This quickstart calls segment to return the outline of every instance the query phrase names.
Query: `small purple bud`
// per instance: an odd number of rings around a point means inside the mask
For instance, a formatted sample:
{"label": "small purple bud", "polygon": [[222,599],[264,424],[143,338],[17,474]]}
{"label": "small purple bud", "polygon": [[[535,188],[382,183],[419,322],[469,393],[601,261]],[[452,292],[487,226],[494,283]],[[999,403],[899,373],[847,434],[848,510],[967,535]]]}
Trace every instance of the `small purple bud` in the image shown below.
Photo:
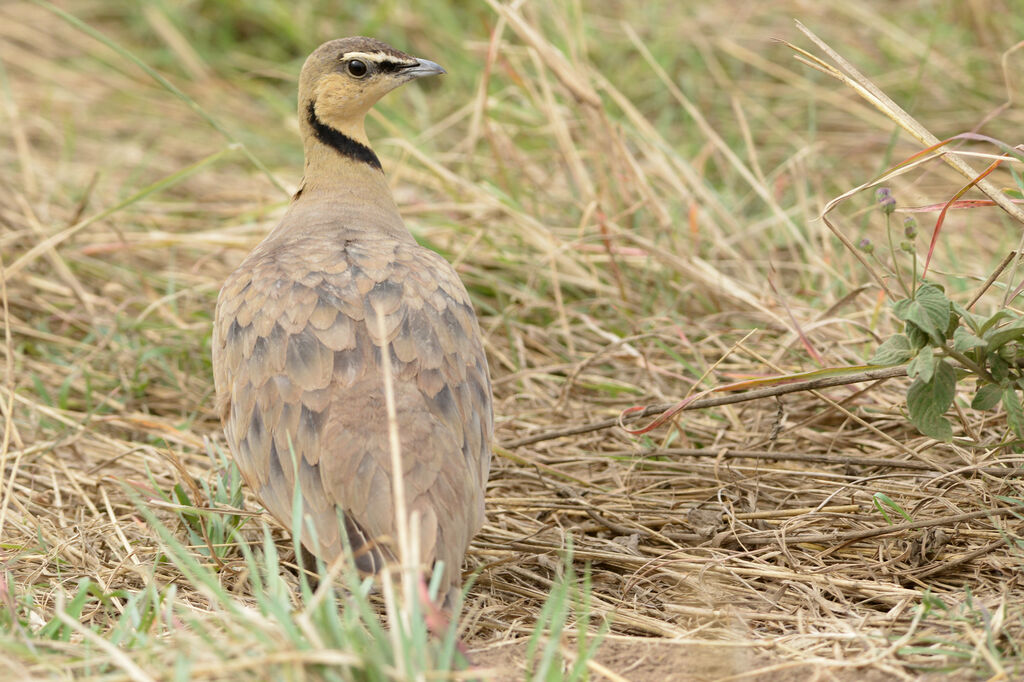
{"label": "small purple bud", "polygon": [[907,216],[904,220],[904,233],[907,238],[914,239],[917,235],[917,220],[911,216]]}
{"label": "small purple bud", "polygon": [[872,253],[874,249],[872,242],[868,238],[864,238],[858,243],[858,248],[868,254]]}
{"label": "small purple bud", "polygon": [[876,199],[882,210],[887,216],[895,210],[896,204],[896,200],[892,195],[890,189],[886,187],[881,187],[876,192]]}

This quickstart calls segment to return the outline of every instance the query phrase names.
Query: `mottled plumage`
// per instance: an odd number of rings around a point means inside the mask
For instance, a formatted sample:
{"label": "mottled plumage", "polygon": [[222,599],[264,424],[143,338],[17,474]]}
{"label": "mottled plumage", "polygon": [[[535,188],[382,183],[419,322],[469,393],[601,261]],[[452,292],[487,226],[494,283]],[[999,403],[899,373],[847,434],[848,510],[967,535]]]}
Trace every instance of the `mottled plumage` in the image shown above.
{"label": "mottled plumage", "polygon": [[[213,363],[218,403],[228,442],[245,480],[269,511],[289,529],[296,473],[305,513],[314,520],[319,543],[302,538],[308,550],[330,561],[339,555],[346,531],[361,569],[372,573],[393,556],[396,527],[381,355],[385,347],[390,354],[408,510],[420,512],[423,561],[444,560],[449,588],[460,585],[459,569],[469,542],[482,523],[484,494],[491,454],[492,416],[490,383],[480,332],[467,292],[452,267],[438,254],[416,244],[404,225],[362,127],[365,114],[382,94],[415,77],[443,72],[436,64],[413,58],[370,38],[351,38],[327,42],[309,57],[300,76],[299,113],[306,155],[303,185],[279,226],[252,251],[225,283],[218,298],[213,341]],[[351,64],[358,59],[368,70],[363,76]],[[337,510],[344,512],[344,532],[337,522]]]}

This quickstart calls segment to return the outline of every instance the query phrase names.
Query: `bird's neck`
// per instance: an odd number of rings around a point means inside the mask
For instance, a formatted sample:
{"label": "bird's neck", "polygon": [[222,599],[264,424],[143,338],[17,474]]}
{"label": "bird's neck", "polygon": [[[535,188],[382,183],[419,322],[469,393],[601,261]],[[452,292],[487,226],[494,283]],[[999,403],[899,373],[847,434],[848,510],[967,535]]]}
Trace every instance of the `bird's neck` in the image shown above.
{"label": "bird's neck", "polygon": [[326,125],[311,115],[302,123],[305,157],[304,177],[300,189],[281,226],[302,224],[304,233],[316,232],[323,235],[344,238],[384,238],[412,240],[399,214],[379,160],[369,146],[361,119]]}

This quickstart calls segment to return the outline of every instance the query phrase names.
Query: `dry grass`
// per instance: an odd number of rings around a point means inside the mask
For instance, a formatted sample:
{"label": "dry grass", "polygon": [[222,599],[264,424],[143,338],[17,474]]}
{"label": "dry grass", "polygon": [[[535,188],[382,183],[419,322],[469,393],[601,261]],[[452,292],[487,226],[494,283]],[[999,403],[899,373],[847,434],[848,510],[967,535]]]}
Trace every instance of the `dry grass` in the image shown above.
{"label": "dry grass", "polygon": [[[1014,35],[1012,13],[946,9],[926,28],[911,3],[850,3],[828,10],[794,0],[759,11],[633,9],[615,3],[577,18],[572,2],[547,18],[494,3],[472,34],[451,43],[432,37],[422,15],[398,13],[389,40],[448,65],[452,79],[387,101],[371,130],[414,234],[456,262],[479,307],[494,379],[499,445],[488,493],[488,522],[471,549],[467,568],[478,571],[462,631],[479,661],[514,671],[571,541],[576,565],[590,564],[592,615],[607,617],[612,632],[589,670],[595,679],[795,679],[912,678],[923,669],[1008,678],[1022,673],[1024,630],[1021,455],[1007,445],[1005,418],[956,406],[957,442],[948,446],[917,435],[902,413],[906,379],[896,378],[684,413],[645,436],[613,428],[516,443],[743,378],[862,364],[894,325],[869,275],[816,218],[826,202],[921,148],[857,95],[796,62],[774,36],[811,48],[789,21],[798,16],[942,138],[971,129],[1006,98],[998,66]],[[216,292],[228,272],[277,219],[288,197],[193,110],[102,44],[35,5],[13,2],[0,6],[3,124],[0,152],[0,250],[3,266],[4,349],[0,609],[6,633],[5,675],[147,679],[173,676],[182,649],[190,651],[193,680],[328,664],[344,652],[288,650],[245,656],[250,629],[272,639],[281,624],[258,614],[238,546],[217,551],[221,585],[240,605],[235,615],[218,608],[212,589],[165,560],[166,544],[130,499],[133,488],[152,501],[179,486],[201,508],[226,471],[203,442],[222,443],[211,405],[209,328]],[[162,70],[291,187],[301,169],[289,98],[297,62],[275,63],[244,48],[216,63],[158,10],[109,14],[101,3],[77,0],[66,7],[132,51],[163,55]],[[945,229],[935,266],[950,295],[964,302],[1015,244],[1020,228],[993,209],[960,212]],[[131,602],[142,594],[186,608],[192,618],[140,642],[109,644]],[[892,183],[901,205],[933,204],[949,198],[964,181],[934,161]],[[851,241],[882,235],[870,197],[857,195],[832,216]],[[60,638],[43,644],[34,636],[77,592],[84,577],[98,588]],[[985,133],[1007,140],[1024,125],[1017,102],[986,123]],[[187,543],[187,529],[166,503],[149,508]],[[907,513],[888,524],[874,502],[887,498]],[[1021,52],[1007,57],[1019,95]],[[169,185],[101,215],[168,177]],[[258,543],[261,524],[250,520],[243,532]],[[993,291],[1016,287],[1009,269]]]}

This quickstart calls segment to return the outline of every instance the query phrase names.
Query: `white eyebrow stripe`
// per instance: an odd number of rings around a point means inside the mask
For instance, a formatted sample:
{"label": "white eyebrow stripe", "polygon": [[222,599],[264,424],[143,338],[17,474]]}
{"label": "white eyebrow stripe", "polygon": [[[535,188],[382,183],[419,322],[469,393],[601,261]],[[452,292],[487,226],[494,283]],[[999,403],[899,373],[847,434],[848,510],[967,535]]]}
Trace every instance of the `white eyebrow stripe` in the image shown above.
{"label": "white eyebrow stripe", "polygon": [[399,58],[393,55],[380,52],[369,53],[365,52],[352,51],[344,53],[343,58],[347,60],[352,59],[360,59],[378,64],[388,62],[406,65],[414,65],[418,63],[413,59],[408,60]]}

